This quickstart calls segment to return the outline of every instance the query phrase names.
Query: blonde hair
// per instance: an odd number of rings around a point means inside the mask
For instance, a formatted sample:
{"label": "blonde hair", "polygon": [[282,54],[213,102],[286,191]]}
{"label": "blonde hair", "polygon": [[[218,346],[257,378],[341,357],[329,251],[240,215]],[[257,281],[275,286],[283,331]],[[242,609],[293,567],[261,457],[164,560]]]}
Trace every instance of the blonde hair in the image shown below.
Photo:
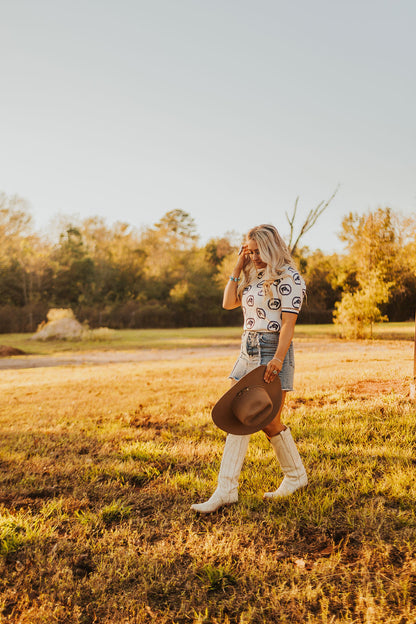
{"label": "blonde hair", "polygon": [[[246,236],[247,240],[254,240],[257,245],[261,259],[266,265],[264,269],[264,291],[267,296],[271,295],[271,284],[284,273],[283,267],[289,266],[297,269],[296,265],[286,244],[274,226],[267,224],[263,224],[250,229]],[[237,293],[240,299],[244,289],[253,279],[258,272],[250,261],[243,269],[243,277],[239,285]]]}

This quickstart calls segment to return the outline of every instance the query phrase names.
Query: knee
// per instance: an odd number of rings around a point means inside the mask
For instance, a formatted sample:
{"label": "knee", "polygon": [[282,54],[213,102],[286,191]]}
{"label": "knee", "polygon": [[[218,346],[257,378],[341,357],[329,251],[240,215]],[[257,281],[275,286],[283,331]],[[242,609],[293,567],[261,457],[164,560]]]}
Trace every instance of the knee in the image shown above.
{"label": "knee", "polygon": [[286,430],[286,426],[282,423],[280,422],[276,423],[272,423],[266,427],[262,430],[265,434],[269,440],[276,435],[277,435],[282,431]]}

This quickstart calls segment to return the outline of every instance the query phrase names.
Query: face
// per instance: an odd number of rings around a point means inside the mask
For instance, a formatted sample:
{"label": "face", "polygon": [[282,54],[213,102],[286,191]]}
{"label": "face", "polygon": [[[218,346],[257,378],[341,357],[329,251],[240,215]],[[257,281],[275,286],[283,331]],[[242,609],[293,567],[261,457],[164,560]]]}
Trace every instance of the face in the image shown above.
{"label": "face", "polygon": [[266,267],[268,265],[261,260],[258,248],[257,243],[254,239],[250,239],[246,242],[249,254],[249,255],[256,269],[258,270]]}

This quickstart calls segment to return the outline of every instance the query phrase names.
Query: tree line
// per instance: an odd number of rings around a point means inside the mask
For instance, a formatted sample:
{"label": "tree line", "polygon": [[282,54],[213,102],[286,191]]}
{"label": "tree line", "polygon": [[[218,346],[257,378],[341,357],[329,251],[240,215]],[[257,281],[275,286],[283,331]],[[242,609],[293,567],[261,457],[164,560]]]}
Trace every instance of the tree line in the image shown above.
{"label": "tree line", "polygon": [[[241,310],[225,311],[221,306],[223,288],[232,268],[241,239],[236,233],[223,234],[201,246],[193,217],[182,210],[170,210],[156,223],[138,230],[126,223],[117,222],[109,227],[101,217],[90,217],[79,223],[65,223],[53,241],[35,229],[27,203],[21,198],[0,193],[0,333],[33,332],[51,307],[71,308],[79,320],[93,327],[129,328],[236,325],[241,323]],[[345,248],[342,253],[330,255],[301,246],[301,239],[297,236],[294,254],[307,283],[308,295],[298,322],[317,323],[336,321],[343,335],[361,336],[372,323],[385,319],[400,321],[414,318],[416,303],[416,219],[402,217],[386,207],[359,215],[351,212],[343,220],[339,236]]]}

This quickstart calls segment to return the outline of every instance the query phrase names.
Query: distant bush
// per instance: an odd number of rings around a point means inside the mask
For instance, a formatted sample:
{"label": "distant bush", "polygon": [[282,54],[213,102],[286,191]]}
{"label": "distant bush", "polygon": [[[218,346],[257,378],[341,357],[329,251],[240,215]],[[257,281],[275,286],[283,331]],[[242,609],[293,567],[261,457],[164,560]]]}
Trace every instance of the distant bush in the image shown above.
{"label": "distant bush", "polygon": [[86,339],[93,341],[107,341],[111,340],[115,337],[115,333],[107,327],[101,327],[94,329],[85,331],[83,336],[85,340]]}

